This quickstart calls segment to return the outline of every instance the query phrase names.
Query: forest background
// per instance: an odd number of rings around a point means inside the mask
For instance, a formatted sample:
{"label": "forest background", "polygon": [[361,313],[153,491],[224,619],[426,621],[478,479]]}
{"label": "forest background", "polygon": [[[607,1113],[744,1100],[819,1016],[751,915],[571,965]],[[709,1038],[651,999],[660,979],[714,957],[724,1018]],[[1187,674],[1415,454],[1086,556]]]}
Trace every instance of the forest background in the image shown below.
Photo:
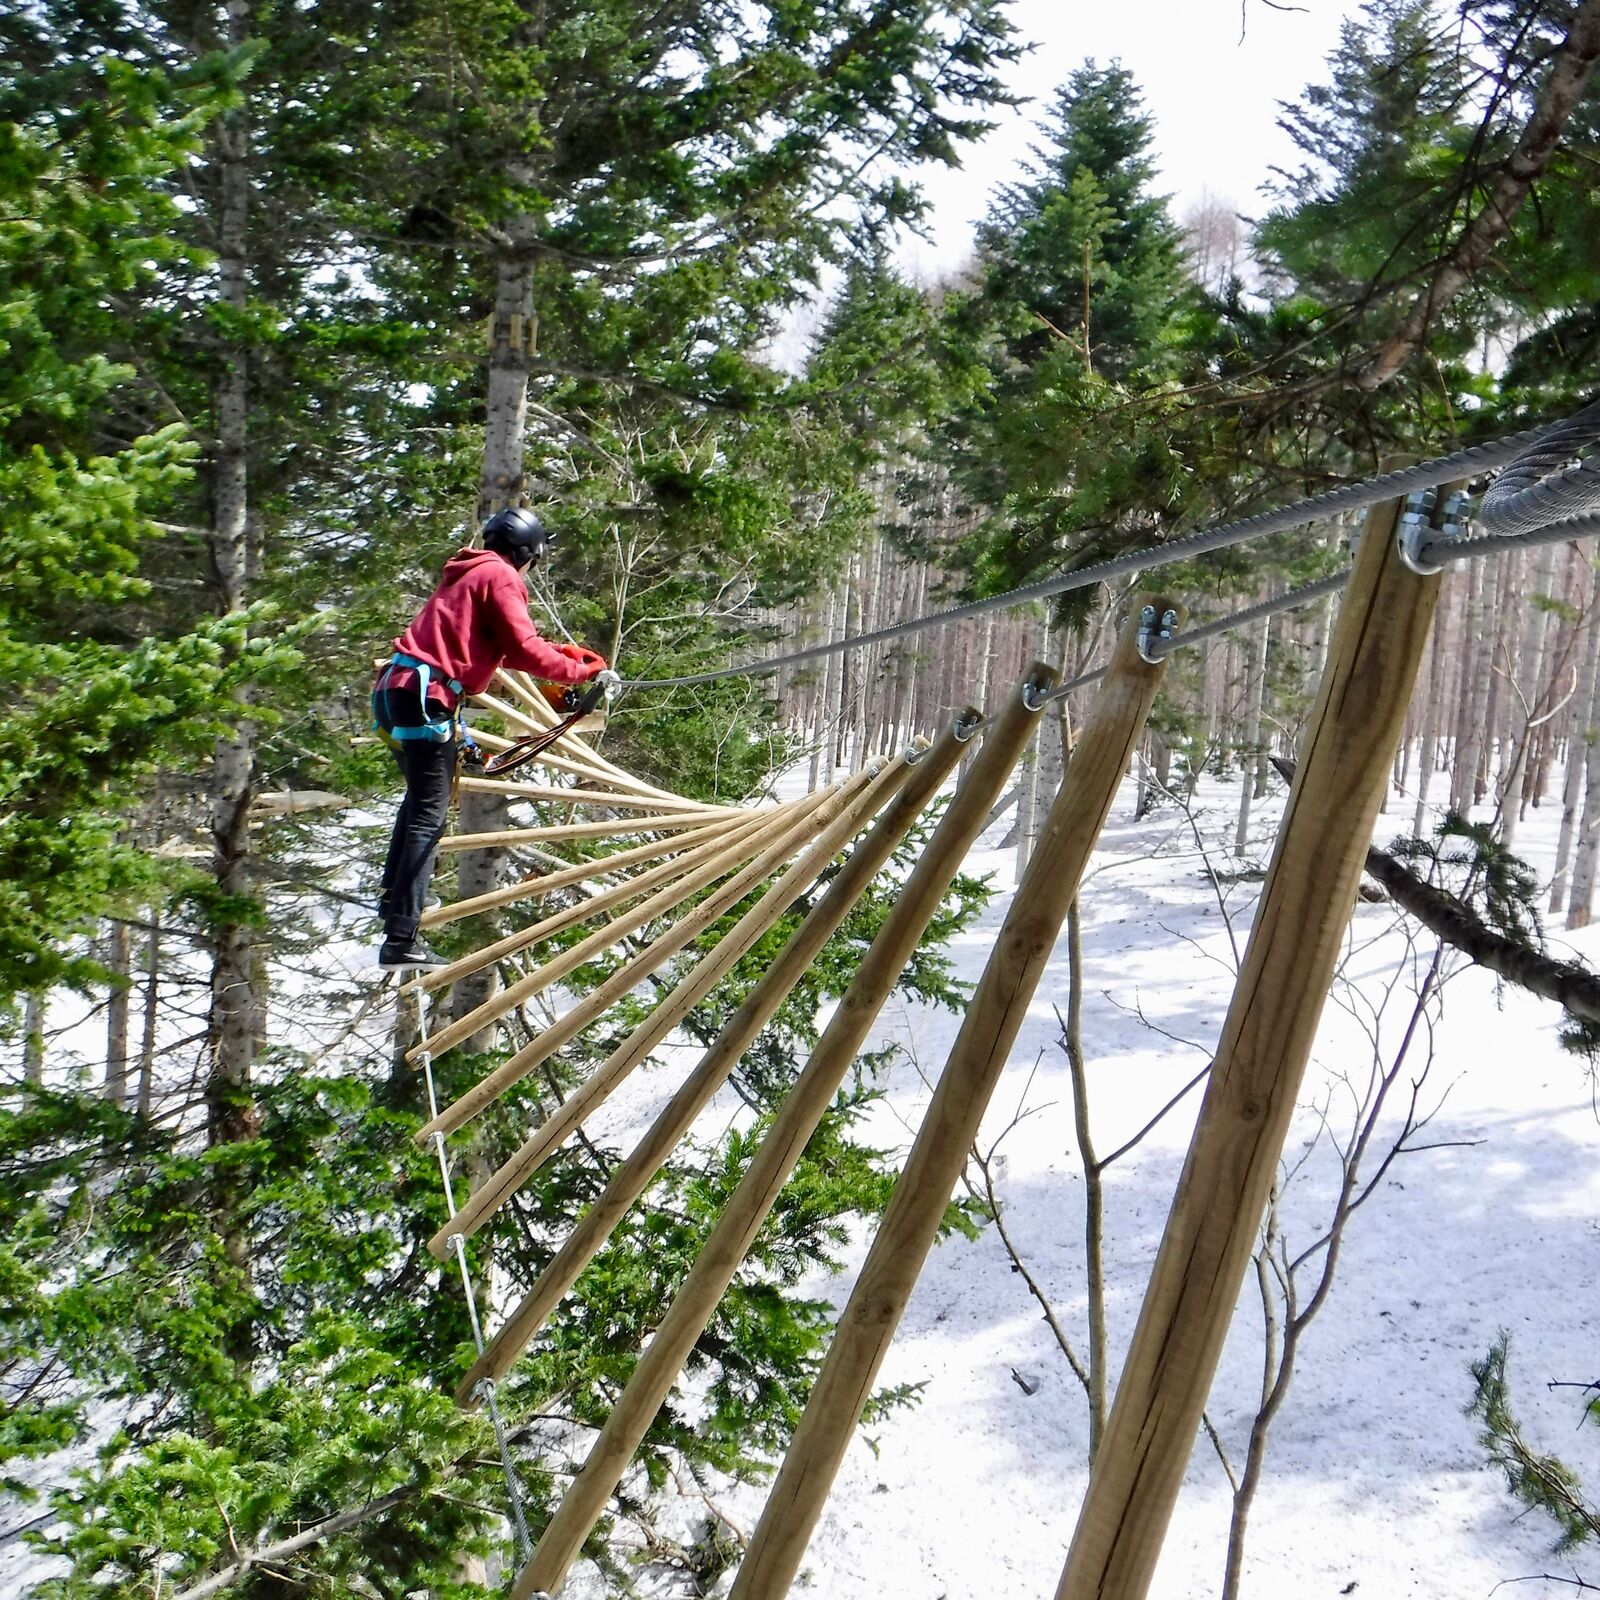
{"label": "forest background", "polygon": [[[924,212],[912,172],[959,159],[1007,100],[1001,70],[1024,46],[1000,0],[545,6],[493,1],[199,6],[43,0],[0,10],[0,549],[9,581],[0,600],[0,984],[9,1054],[0,1133],[0,1471],[14,1496],[47,1496],[14,1529],[55,1559],[38,1594],[481,1593],[507,1541],[498,1457],[449,1395],[471,1346],[460,1290],[422,1248],[444,1218],[415,1130],[425,1098],[396,1041],[368,1043],[369,991],[319,976],[324,1037],[307,1036],[304,993],[329,927],[368,899],[393,770],[366,728],[370,666],[483,513],[524,499],[547,509],[561,536],[542,621],[602,650],[632,678],[691,672],[927,610],[1367,475],[1394,454],[1426,454],[1576,410],[1600,371],[1599,6],[1555,0],[1372,1],[1347,26],[1324,76],[1283,111],[1304,163],[1276,178],[1263,216],[1174,215],[1151,165],[1152,111],[1120,65],[1084,62],[1043,106],[1032,170],[996,192],[967,267],[932,289],[894,270],[893,244]],[[1506,850],[1522,807],[1558,789],[1573,820],[1556,887],[1561,911],[1587,920],[1600,841],[1600,658],[1588,554],[1558,548],[1453,578],[1404,759],[1462,803],[1493,795]],[[1013,613],[795,674],[634,697],[605,736],[613,760],[695,798],[748,799],[797,761],[814,784],[1002,692],[1027,658],[1092,662],[1124,597],[1092,590],[1053,610]],[[828,1309],[795,1287],[885,1202],[893,1164],[853,1133],[873,1082],[864,1060],[697,1351],[696,1394],[657,1420],[643,1498],[623,1501],[592,1547],[615,1570],[668,1474],[750,1474],[788,1438],[827,1338]],[[742,1133],[679,1153],[501,1395],[537,1521],[565,1465],[541,1425],[598,1420],[749,1154]],[[1143,753],[1154,797],[1205,771],[1240,774],[1241,835],[1271,747],[1290,754],[1327,637],[1322,607],[1175,667]],[[530,1283],[614,1156],[580,1139],[518,1196],[507,1233],[473,1244],[478,1280],[504,1295]],[[767,1114],[890,901],[869,895],[737,1076],[753,1114]],[[1340,564],[1348,528],[1328,525],[1176,573],[1197,617],[1224,614]],[[495,1167],[545,1102],[605,1055],[626,1015],[586,1034],[554,1073],[481,1120],[466,1160]],[[943,945],[982,905],[984,885],[961,878],[904,983],[920,999],[960,1004]],[[1072,718],[1054,721],[1008,802],[1023,855],[1064,760]],[[94,1006],[105,1050],[67,1050],[52,1017],[71,996]],[[831,285],[800,371],[773,361],[774,339]],[[685,1026],[706,1040],[760,969],[759,949]],[[440,1063],[448,1092],[510,1044],[494,1039]],[[295,1532],[292,1579],[256,1556]],[[350,813],[294,809],[287,792],[353,801]],[[473,797],[461,825],[494,826],[496,804]]]}

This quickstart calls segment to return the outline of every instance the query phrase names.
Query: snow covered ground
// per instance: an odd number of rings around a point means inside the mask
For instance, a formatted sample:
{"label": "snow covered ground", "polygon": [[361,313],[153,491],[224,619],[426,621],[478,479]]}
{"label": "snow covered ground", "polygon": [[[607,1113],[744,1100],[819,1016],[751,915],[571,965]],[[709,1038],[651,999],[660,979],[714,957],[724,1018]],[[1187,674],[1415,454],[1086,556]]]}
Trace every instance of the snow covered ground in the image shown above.
{"label": "snow covered ground", "polygon": [[[1400,1131],[1417,1077],[1419,1111],[1434,1114],[1349,1225],[1331,1296],[1303,1337],[1295,1379],[1275,1424],[1245,1547],[1244,1596],[1487,1596],[1504,1580],[1574,1572],[1543,1516],[1519,1512],[1477,1442],[1469,1365],[1509,1330],[1515,1405],[1531,1437],[1600,1486],[1600,1430],[1578,1427],[1580,1398],[1545,1382],[1595,1377],[1592,1280],[1600,1259],[1600,1131],[1586,1065],[1557,1046],[1558,1010],[1460,965],[1444,985],[1441,1018],[1414,1043],[1371,1148],[1369,1176]],[[796,1590],[843,1600],[1045,1597],[1054,1592],[1086,1480],[1087,1412],[1084,1394],[994,1227],[935,1247],[878,1381],[923,1385],[920,1402],[855,1436]],[[1260,883],[1225,885],[1225,917],[1188,820],[1170,807],[1135,823],[1131,784],[1121,793],[1082,894],[1087,989],[1083,1023],[1093,1138],[1102,1157],[1133,1135],[1203,1066],[1220,1030]],[[1066,1002],[1066,940],[1061,941],[990,1109],[982,1136],[1015,1247],[1080,1353],[1086,1347],[1083,1168],[1074,1151],[1070,1084],[1053,1007]],[[1291,1257],[1322,1235],[1340,1174],[1330,1134],[1346,1142],[1376,1054],[1392,1061],[1434,945],[1404,931],[1392,906],[1362,904],[1353,922],[1340,983],[1327,1009],[1286,1156],[1284,1232]],[[1105,1261],[1112,1372],[1129,1340],[1200,1099],[1197,1090],[1107,1174]],[[1221,1590],[1232,1494],[1215,1449],[1199,1440],[1151,1593],[1160,1600],[1187,1600]],[[876,1034],[905,1048],[867,1131],[877,1143],[907,1149],[960,1019],[892,1002]],[[1237,1470],[1260,1398],[1261,1304],[1251,1281],[1237,1311],[1208,1411]],[[977,979],[1013,886],[1013,853],[994,848],[1002,823],[969,862],[1001,891],[955,952],[963,976]],[[1194,816],[1218,871],[1228,872],[1237,785],[1206,782]],[[670,1092],[676,1062],[646,1072],[610,1112],[606,1131],[622,1136]],[[1517,850],[1547,870],[1558,817],[1548,803],[1519,832]],[[1264,866],[1283,805],[1282,792],[1258,806],[1248,858]],[[717,1504],[748,1533],[759,1516],[763,1487],[732,1488]],[[869,1241],[860,1239],[846,1274],[812,1286],[841,1308]],[[1600,964],[1600,927],[1551,941]],[[1412,805],[1400,799],[1378,825],[1378,843],[1408,831]],[[1571,1583],[1519,1583],[1519,1595],[1571,1593]],[[738,1113],[726,1099],[706,1112],[704,1134]],[[578,1568],[570,1596],[601,1592]],[[1574,1558],[1595,1582],[1600,1556]]]}
{"label": "snow covered ground", "polygon": [[[1511,1333],[1514,1401],[1531,1437],[1600,1487],[1600,1430],[1577,1427],[1581,1398],[1545,1382],[1595,1378],[1592,1281],[1600,1261],[1600,1130],[1585,1064],[1557,1047],[1558,1009],[1462,967],[1445,983],[1440,1021],[1414,1044],[1368,1161],[1369,1174],[1399,1131],[1414,1080],[1428,1064],[1418,1103],[1432,1119],[1350,1223],[1330,1300],[1306,1332],[1295,1380],[1276,1423],[1249,1529],[1243,1591],[1248,1599],[1489,1595],[1505,1580],[1575,1571],[1543,1517],[1519,1513],[1477,1443],[1469,1368],[1504,1328]],[[920,1402],[856,1435],[795,1591],[844,1600],[1041,1600],[1053,1593],[1086,1481],[1087,1412],[1083,1392],[994,1227],[934,1248],[879,1381],[922,1385]],[[1207,780],[1191,821],[1170,805],[1135,823],[1131,784],[1120,795],[1081,896],[1087,985],[1083,1022],[1093,1137],[1102,1156],[1130,1137],[1203,1067],[1220,1029],[1260,883],[1212,887],[1195,834],[1223,873],[1244,865],[1229,854],[1238,786]],[[1075,1152],[1070,1086],[1053,1007],[1066,1004],[1066,941],[1060,943],[981,1135],[1014,1244],[1077,1349],[1086,1348],[1083,1168]],[[1405,931],[1391,906],[1362,904],[1353,922],[1343,975],[1326,1012],[1289,1147],[1283,1223],[1291,1256],[1322,1233],[1339,1175],[1330,1134],[1346,1141],[1376,1053],[1393,1059],[1433,944]],[[1112,1379],[1134,1324],[1200,1097],[1197,1089],[1107,1173],[1105,1257]],[[1200,1439],[1151,1591],[1156,1600],[1187,1600],[1220,1592],[1232,1494],[1215,1450]],[[907,1150],[960,1018],[891,1001],[874,1039],[903,1046],[865,1133],[882,1146]],[[1238,1309],[1208,1413],[1237,1468],[1260,1396],[1263,1320],[1252,1283]],[[590,1127],[626,1148],[695,1057],[680,1047],[637,1076]],[[984,917],[953,949],[961,975],[975,982],[1007,906],[1015,858],[997,845],[1003,822],[967,864],[998,889]],[[1558,818],[1548,802],[1519,832],[1517,850],[1547,872]],[[369,959],[365,925],[341,916],[325,955],[350,972]],[[1257,807],[1248,863],[1264,866],[1283,804],[1281,791]],[[746,1533],[756,1524],[765,1489],[730,1485],[717,1503]],[[809,1286],[842,1307],[869,1240],[858,1239],[845,1274]],[[387,1003],[376,989],[354,1037],[381,1049]],[[1600,966],[1600,927],[1550,939]],[[709,1139],[742,1111],[725,1093],[695,1130]],[[1411,802],[1399,799],[1377,829],[1379,843],[1408,830]],[[604,1593],[593,1569],[577,1568],[568,1600]],[[1571,1584],[1536,1581],[1510,1591],[1531,1597],[1572,1592]],[[1577,1552],[1577,1569],[1600,1583],[1600,1557]],[[641,1593],[682,1595],[681,1578],[641,1588]],[[704,1512],[697,1499],[679,1508],[685,1527]]]}

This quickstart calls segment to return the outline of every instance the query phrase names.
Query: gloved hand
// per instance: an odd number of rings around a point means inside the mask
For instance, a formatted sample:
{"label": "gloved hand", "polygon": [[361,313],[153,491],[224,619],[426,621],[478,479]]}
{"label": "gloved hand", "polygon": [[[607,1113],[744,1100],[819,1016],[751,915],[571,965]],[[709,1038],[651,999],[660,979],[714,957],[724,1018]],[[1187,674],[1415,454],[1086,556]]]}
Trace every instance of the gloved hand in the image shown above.
{"label": "gloved hand", "polygon": [[559,652],[575,662],[590,669],[587,675],[590,679],[599,672],[606,669],[608,664],[603,656],[580,645],[573,643],[568,643],[557,646]]}

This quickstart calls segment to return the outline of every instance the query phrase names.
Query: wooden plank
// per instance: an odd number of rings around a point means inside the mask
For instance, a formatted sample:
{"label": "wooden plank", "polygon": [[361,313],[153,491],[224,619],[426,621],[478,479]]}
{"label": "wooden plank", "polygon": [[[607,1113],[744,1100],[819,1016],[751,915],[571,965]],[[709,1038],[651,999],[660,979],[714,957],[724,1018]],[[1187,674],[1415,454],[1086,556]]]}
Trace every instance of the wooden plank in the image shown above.
{"label": "wooden plank", "polygon": [[549,872],[531,875],[518,883],[441,906],[423,916],[419,927],[426,930],[585,882],[645,861],[682,853],[719,837],[725,838],[731,831],[727,822],[716,819],[671,839],[650,841],[623,851],[594,857]]}
{"label": "wooden plank", "polygon": [[583,823],[554,824],[447,837],[439,844],[440,853],[453,853],[493,848],[511,848],[539,843],[622,837],[705,828],[718,815],[726,822],[754,815],[772,816],[777,808],[760,812],[733,809],[709,818],[700,812],[606,819]]}
{"label": "wooden plank", "polygon": [[735,854],[732,860],[743,860],[757,851],[763,826],[756,820],[748,820],[736,828],[718,823],[706,838],[672,859],[631,879],[632,894],[609,892],[602,907],[593,900],[570,907],[462,957],[444,967],[423,974],[409,986],[422,993],[447,986],[468,975],[551,937],[555,933],[612,906],[652,891],[657,891],[718,858],[727,858],[728,852],[742,846],[742,854]]}
{"label": "wooden plank", "polygon": [[[732,1197],[596,1440],[587,1459],[512,1588],[513,1600],[529,1600],[537,1591],[557,1589],[629,1462],[861,1047],[1039,721],[1020,687],[994,722],[944,816]],[[1027,685],[1040,688],[1055,682],[1050,668],[1035,666]]]}
{"label": "wooden plank", "polygon": [[[838,813],[746,913],[660,1002],[594,1072],[533,1132],[511,1159],[479,1185],[465,1205],[446,1222],[429,1243],[429,1249],[442,1260],[452,1233],[473,1236],[540,1166],[722,979],[815,880],[870,815],[891,797],[909,770],[902,758],[891,762]],[[818,826],[813,819],[807,833]]]}
{"label": "wooden plank", "polygon": [[1140,605],[1178,609],[1163,597],[1144,596],[1134,601],[1135,615],[1122,631],[1106,675],[996,940],[900,1177],[731,1591],[737,1600],[784,1595],[794,1580],[842,1459],[966,1160],[995,1084],[1001,1075],[1144,725],[1166,666],[1143,661],[1137,647]]}
{"label": "wooden plank", "polygon": [[[645,948],[553,1024],[449,1106],[415,1135],[419,1143],[437,1131],[454,1131],[570,1039],[700,934],[801,848],[807,831],[828,821],[869,777],[863,772],[843,785],[819,793],[796,805],[794,818],[752,860],[674,923],[656,935]],[[624,935],[630,922],[639,927],[654,919],[643,906],[589,937],[506,992],[523,991],[519,999],[552,982],[585,963]],[[696,873],[701,888],[723,872]]]}
{"label": "wooden plank", "polygon": [[492,1339],[456,1391],[460,1404],[476,1406],[475,1388],[483,1378],[502,1379],[634,1202],[639,1198],[684,1135],[861,897],[962,755],[964,747],[955,729],[978,721],[978,713],[969,707],[916,763],[909,778],[868,835],[859,841],[824,893],[728,1022],[627,1160],[618,1167],[539,1279]]}
{"label": "wooden plank", "polygon": [[[730,840],[712,842],[698,865],[683,873],[681,858],[643,876],[657,882],[672,880],[631,909],[612,918],[592,934],[551,959],[477,1009],[430,1036],[412,1052],[413,1057],[425,1050],[436,1056],[545,989],[630,934],[670,912],[711,883],[729,873],[759,849],[759,828],[745,827]],[[436,972],[418,980],[424,988],[442,983],[442,976]]]}
{"label": "wooden plank", "polygon": [[1437,600],[1440,579],[1418,577],[1399,561],[1393,536],[1400,502],[1390,502],[1369,512],[1276,846],[1195,1131],[1057,1593],[1064,1600],[1132,1600],[1146,1593],[1194,1443],[1218,1359],[1248,1266],[1345,931]]}
{"label": "wooden plank", "polygon": [[481,777],[462,777],[459,788],[468,792],[503,794],[512,798],[565,805],[601,806],[619,810],[655,810],[671,812],[694,812],[727,815],[732,808],[713,806],[690,800],[578,788],[568,788]]}

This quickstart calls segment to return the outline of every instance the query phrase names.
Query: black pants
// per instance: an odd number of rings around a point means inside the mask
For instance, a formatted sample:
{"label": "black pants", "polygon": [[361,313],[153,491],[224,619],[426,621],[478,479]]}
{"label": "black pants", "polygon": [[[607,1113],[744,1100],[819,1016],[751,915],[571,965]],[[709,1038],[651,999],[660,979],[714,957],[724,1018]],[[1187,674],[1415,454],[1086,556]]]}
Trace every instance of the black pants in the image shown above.
{"label": "black pants", "polygon": [[[436,852],[446,824],[458,745],[454,736],[447,739],[412,738],[399,741],[395,753],[406,787],[393,829],[382,880],[381,899],[385,909],[385,941],[409,944],[416,936]],[[385,694],[381,680],[373,698],[375,719],[385,729],[420,725],[420,710],[414,692]]]}

